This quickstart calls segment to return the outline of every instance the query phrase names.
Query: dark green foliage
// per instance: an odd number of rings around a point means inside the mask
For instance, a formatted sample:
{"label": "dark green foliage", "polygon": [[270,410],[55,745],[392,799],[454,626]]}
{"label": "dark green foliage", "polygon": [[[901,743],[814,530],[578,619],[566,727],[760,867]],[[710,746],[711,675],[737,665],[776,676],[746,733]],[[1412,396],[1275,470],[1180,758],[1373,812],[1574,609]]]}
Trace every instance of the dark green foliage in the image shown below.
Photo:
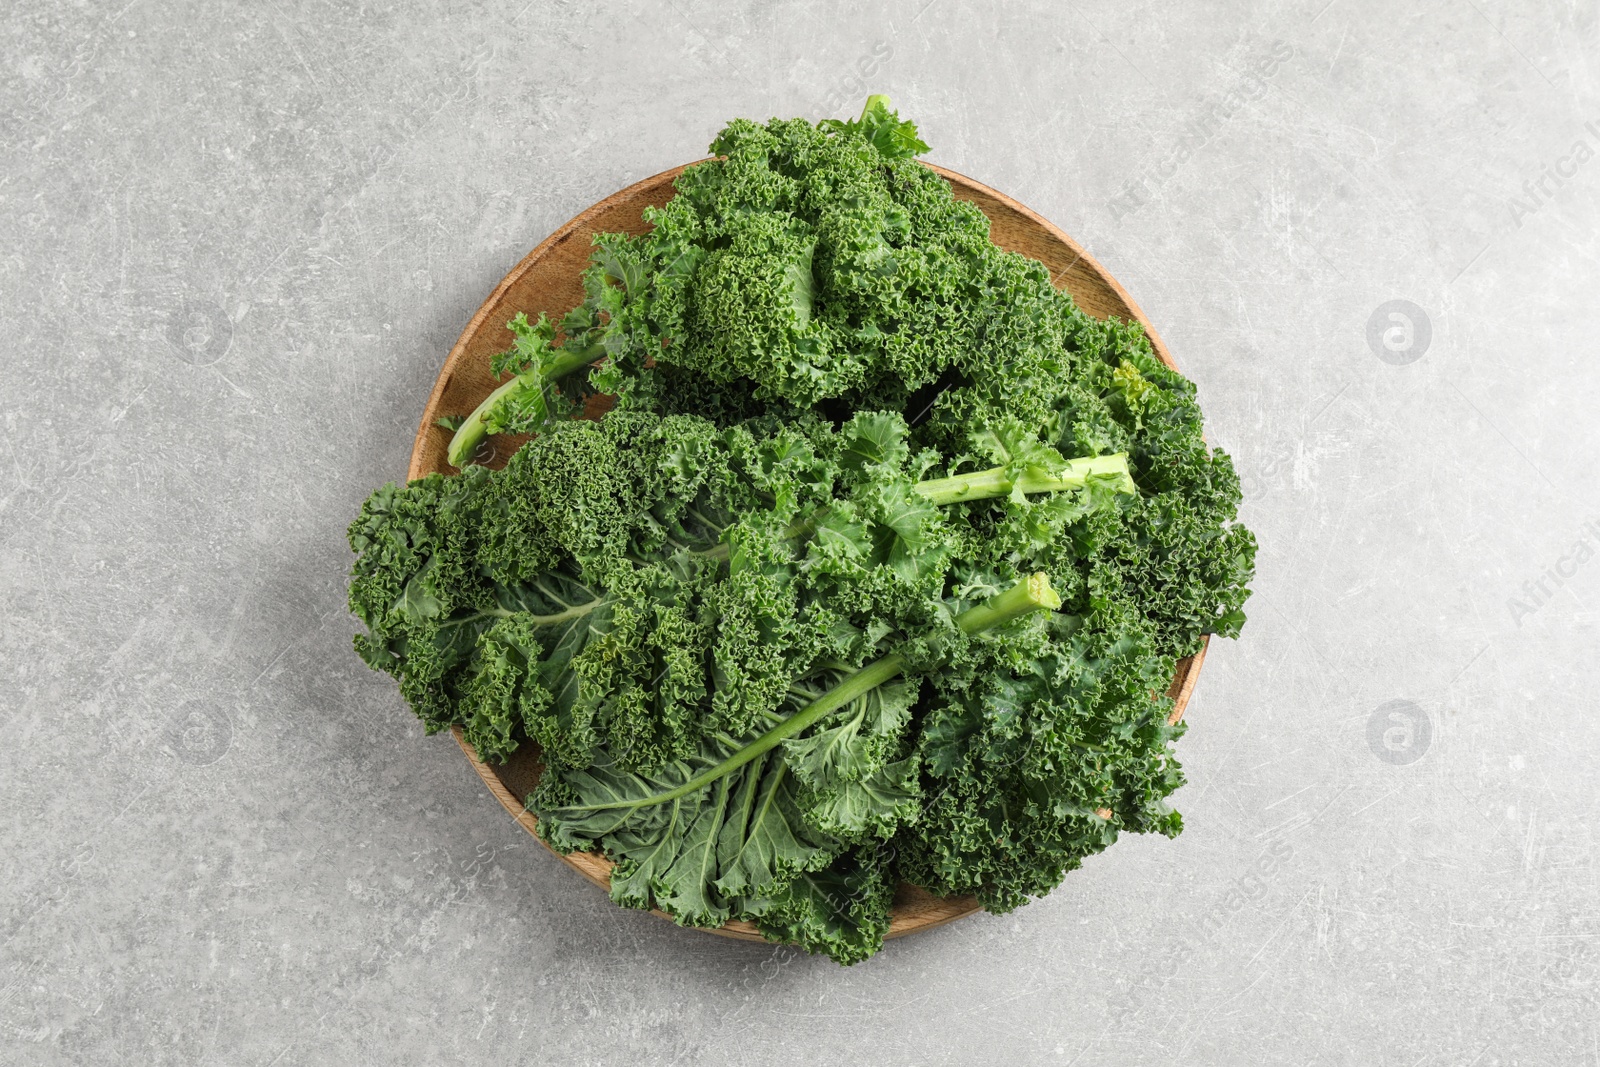
{"label": "dark green foliage", "polygon": [[[512,320],[514,345],[494,366],[509,382],[461,424],[451,455],[460,464],[487,432],[537,434],[497,473],[474,467],[375,492],[352,527],[351,608],[369,629],[355,641],[366,662],[392,674],[429,732],[458,724],[485,760],[537,743],[547,768],[529,804],[554,848],[600,850],[616,861],[613,898],[700,926],[748,918],[770,937],[854,963],[882,944],[895,885],[906,879],[941,894],[974,893],[990,911],[1007,911],[1048,890],[1124,831],[1176,835],[1182,822],[1166,801],[1182,783],[1166,694],[1176,664],[1209,634],[1238,635],[1256,551],[1252,534],[1234,522],[1240,486],[1228,456],[1206,445],[1193,385],[1159,361],[1138,325],[1088,317],[1037,262],[995,248],[984,216],[913,158],[927,146],[876,97],[855,122],[732,121],[711,146],[718,158],[686,170],[646,236],[597,236],[583,303],[557,322]],[[1037,572],[1049,576],[1062,610],[971,633],[957,620]],[[761,740],[889,661],[895,673],[766,748]],[[591,391],[615,394],[618,407],[596,424],[568,419]]]}

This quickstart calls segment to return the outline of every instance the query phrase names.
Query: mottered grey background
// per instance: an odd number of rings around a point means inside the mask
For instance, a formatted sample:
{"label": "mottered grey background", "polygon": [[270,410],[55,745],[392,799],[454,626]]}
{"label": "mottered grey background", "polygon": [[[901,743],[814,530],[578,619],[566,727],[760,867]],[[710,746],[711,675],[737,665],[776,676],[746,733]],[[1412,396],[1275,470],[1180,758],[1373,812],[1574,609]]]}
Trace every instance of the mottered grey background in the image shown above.
{"label": "mottered grey background", "polygon": [[[1216,3],[794,3],[232,4],[16,0],[0,27],[0,1063],[13,1064],[859,1063],[863,1064],[1600,1064],[1600,863],[1596,801],[1600,343],[1600,19],[1595,0],[1302,0]],[[351,653],[343,529],[372,487],[403,475],[421,404],[457,332],[500,275],[560,223],[616,188],[698,156],[727,117],[850,115],[869,91],[889,92],[945,164],[1015,196],[1077,237],[1130,289],[1199,386],[1211,438],[1236,456],[1262,553],[1244,638],[1214,643],[1188,714],[1180,839],[1125,838],[1036,904],[902,940],[850,970],[782,948],[731,942],[616,908],[522,832],[491,799],[447,737],[425,739],[393,687]]]}

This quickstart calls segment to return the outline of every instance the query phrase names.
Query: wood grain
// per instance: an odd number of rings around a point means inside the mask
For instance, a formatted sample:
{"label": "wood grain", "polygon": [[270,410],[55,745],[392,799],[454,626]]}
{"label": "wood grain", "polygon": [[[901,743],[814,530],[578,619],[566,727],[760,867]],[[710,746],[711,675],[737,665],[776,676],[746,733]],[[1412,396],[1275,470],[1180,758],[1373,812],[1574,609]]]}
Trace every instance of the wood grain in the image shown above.
{"label": "wood grain", "polygon": [[[551,234],[503,278],[473,316],[446,359],[427,402],[414,443],[408,479],[453,470],[444,458],[450,434],[435,423],[440,416],[468,414],[496,386],[489,369],[491,357],[509,346],[511,337],[504,324],[517,312],[558,318],[584,299],[580,275],[588,260],[591,235],[600,232],[645,233],[644,207],[664,204],[673,194],[672,182],[686,167],[676,167],[623,189],[589,208]],[[958,173],[929,165],[952,184],[956,197],[975,203],[991,220],[991,237],[998,246],[1038,259],[1049,268],[1054,285],[1067,289],[1083,309],[1097,316],[1136,320],[1142,324],[1156,353],[1169,367],[1178,368],[1156,330],[1122,286],[1068,235],[1018,202]],[[505,765],[491,766],[479,761],[457,727],[455,739],[491,793],[525,830],[536,836],[536,819],[524,809],[523,799],[538,781],[541,765],[535,747],[525,744]],[[895,894],[889,938],[937,926],[979,910],[973,896],[940,898],[904,883]],[[1174,701],[1172,722],[1180,720],[1192,692],[1206,651],[1204,643],[1200,652],[1179,662],[1169,693]],[[612,864],[597,854],[581,853],[558,857],[598,887],[607,888]],[[517,438],[490,439],[491,453],[481,458],[491,466],[501,466],[522,442]],[[710,933],[746,940],[764,940],[752,924],[736,920]]]}

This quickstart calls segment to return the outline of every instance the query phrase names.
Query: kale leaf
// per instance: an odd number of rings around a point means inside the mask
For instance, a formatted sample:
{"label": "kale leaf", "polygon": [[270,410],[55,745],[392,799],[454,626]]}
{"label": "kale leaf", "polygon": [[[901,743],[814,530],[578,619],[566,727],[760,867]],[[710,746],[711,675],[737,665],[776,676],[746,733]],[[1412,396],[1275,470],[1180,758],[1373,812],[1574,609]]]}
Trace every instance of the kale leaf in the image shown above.
{"label": "kale leaf", "polygon": [[[1088,316],[1038,262],[995,247],[984,215],[914,157],[927,150],[915,127],[874,96],[855,121],[732,120],[710,146],[716,158],[687,168],[643,235],[597,234],[580,304],[558,320],[512,318],[510,347],[492,362],[501,383],[473,413],[450,419],[449,460],[461,473],[376,490],[351,528],[351,608],[367,629],[355,642],[365,662],[392,675],[429,733],[456,725],[486,761],[536,744],[545,770],[528,803],[551,847],[609,855],[613,899],[700,926],[747,919],[769,936],[851,964],[878,951],[902,880],[1005,912],[1046,891],[1124,832],[1177,834],[1183,824],[1168,800],[1183,782],[1167,690],[1177,662],[1210,636],[1239,634],[1257,545],[1236,520],[1240,483],[1227,454],[1206,444],[1194,385],[1161,362],[1138,324]],[[499,432],[532,435],[499,472],[472,464],[480,443]],[[594,392],[613,395],[616,408],[597,422],[573,421]]]}

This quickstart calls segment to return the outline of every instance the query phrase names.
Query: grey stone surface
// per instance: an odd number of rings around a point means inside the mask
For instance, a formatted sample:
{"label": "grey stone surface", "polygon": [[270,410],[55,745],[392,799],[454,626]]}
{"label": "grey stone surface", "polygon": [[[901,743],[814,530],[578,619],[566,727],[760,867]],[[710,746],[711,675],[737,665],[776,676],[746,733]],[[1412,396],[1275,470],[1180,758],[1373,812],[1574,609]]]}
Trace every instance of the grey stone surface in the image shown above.
{"label": "grey stone surface", "polygon": [[[0,24],[0,963],[0,1061],[9,1064],[764,1064],[1571,1064],[1600,1062],[1600,861],[1596,825],[1599,399],[1600,61],[1595,0],[1165,4],[802,3],[182,4],[16,0]],[[556,225],[615,188],[697,156],[726,117],[851,112],[869,89],[885,91],[921,123],[933,159],[1009,192],[1076,235],[1133,291],[1200,388],[1212,437],[1237,455],[1263,552],[1245,637],[1214,645],[1189,714],[1180,839],[1125,839],[1039,903],[903,940],[851,970],[779,948],[729,942],[617,909],[523,834],[490,798],[447,738],[424,739],[391,685],[350,653],[343,529],[370,488],[403,474],[420,405],[454,336],[498,277]]]}

